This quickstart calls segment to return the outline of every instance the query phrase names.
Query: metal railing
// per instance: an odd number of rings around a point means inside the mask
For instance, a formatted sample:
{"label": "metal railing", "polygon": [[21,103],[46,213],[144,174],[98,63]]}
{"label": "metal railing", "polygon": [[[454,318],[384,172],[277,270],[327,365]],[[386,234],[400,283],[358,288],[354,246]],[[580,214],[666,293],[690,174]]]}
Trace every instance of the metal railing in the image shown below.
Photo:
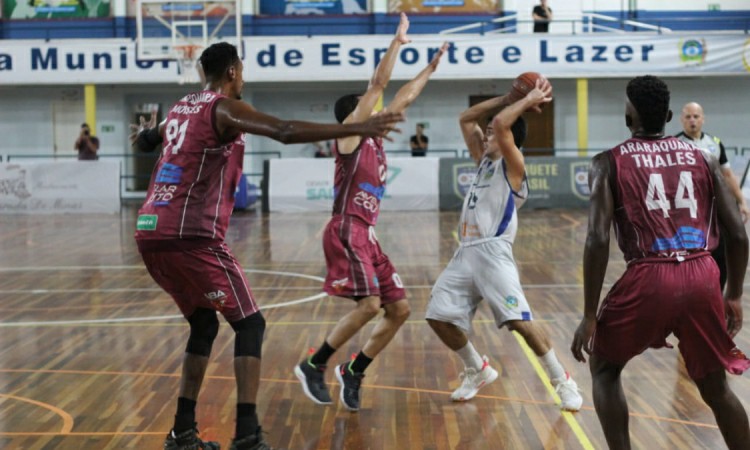
{"label": "metal railing", "polygon": [[[577,34],[578,32],[589,33],[596,31],[601,31],[617,33],[627,33],[626,27],[632,27],[639,31],[663,33],[668,33],[672,30],[659,24],[655,25],[628,19],[622,19],[596,13],[582,13],[569,15],[561,18],[555,18],[554,24],[567,23],[571,25],[571,34]],[[535,21],[531,19],[519,19],[518,14],[512,14],[487,21],[477,22],[443,30],[438,34],[453,34],[478,29],[479,34],[491,34],[517,32],[519,24],[531,24]],[[594,22],[599,21],[616,23],[620,27],[608,27]]]}

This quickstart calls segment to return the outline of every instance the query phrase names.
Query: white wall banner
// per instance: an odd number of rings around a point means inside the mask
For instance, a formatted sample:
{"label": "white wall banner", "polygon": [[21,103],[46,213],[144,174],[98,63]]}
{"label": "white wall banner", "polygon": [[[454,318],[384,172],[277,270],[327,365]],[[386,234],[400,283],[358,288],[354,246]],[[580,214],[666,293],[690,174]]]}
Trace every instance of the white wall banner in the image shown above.
{"label": "white wall banner", "polygon": [[[673,76],[747,74],[750,70],[750,38],[740,34],[715,35],[696,32],[692,34],[611,34],[547,35],[534,34],[484,35],[418,35],[411,44],[402,47],[394,72],[393,79],[410,79],[428,63],[445,39],[452,44],[433,79],[511,79],[524,71],[538,71],[551,78],[626,77],[645,74]],[[136,61],[135,42],[120,39],[42,41],[6,40],[0,44],[0,84],[174,83],[178,80],[175,61]],[[384,54],[391,36],[365,35],[361,36],[318,36],[307,38],[297,36],[245,37],[244,77],[248,82],[369,80],[375,67]]]}
{"label": "white wall banner", "polygon": [[51,214],[74,213],[120,213],[120,163],[112,161],[68,161],[66,162],[34,163],[10,163],[0,165],[0,214]]}
{"label": "white wall banner", "polygon": [[[334,160],[330,159],[287,158],[270,160],[269,177],[269,207],[271,212],[331,211],[333,202]],[[438,186],[438,174],[439,158],[389,158],[388,163],[387,185],[385,195],[381,203],[381,210],[437,210],[439,205]]]}

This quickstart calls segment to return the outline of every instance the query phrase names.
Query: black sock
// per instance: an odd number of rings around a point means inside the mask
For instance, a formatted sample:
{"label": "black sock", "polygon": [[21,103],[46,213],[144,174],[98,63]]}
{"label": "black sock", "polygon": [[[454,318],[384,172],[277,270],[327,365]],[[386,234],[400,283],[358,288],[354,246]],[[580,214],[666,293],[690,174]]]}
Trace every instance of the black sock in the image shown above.
{"label": "black sock", "polygon": [[175,416],[175,421],[173,429],[176,434],[191,429],[195,426],[195,410],[197,402],[193,400],[183,397],[178,398],[177,412]]}
{"label": "black sock", "polygon": [[361,350],[349,367],[352,372],[357,373],[362,373],[366,370],[369,365],[373,360],[364,354]]}
{"label": "black sock", "polygon": [[325,365],[330,358],[335,352],[336,350],[327,343],[325,340],[324,342],[314,355],[313,354],[310,360],[311,363],[317,366],[320,365]]}
{"label": "black sock", "polygon": [[256,404],[248,403],[237,403],[237,413],[235,438],[240,439],[246,436],[255,434],[259,425],[258,424],[258,419],[256,413]]}

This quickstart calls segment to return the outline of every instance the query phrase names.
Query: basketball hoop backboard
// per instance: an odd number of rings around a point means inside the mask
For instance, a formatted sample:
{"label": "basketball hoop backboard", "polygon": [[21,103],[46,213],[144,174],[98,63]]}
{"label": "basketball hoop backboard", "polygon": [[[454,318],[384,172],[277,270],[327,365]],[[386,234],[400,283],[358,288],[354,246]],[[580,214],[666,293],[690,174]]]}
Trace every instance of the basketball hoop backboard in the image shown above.
{"label": "basketball hoop backboard", "polygon": [[[241,0],[137,0],[136,15],[136,36],[137,60],[184,60],[189,56],[194,60],[200,55],[200,51],[213,43],[222,41],[229,42],[237,46],[240,56],[244,59],[244,50],[242,46]],[[194,47],[200,47],[199,51]]]}

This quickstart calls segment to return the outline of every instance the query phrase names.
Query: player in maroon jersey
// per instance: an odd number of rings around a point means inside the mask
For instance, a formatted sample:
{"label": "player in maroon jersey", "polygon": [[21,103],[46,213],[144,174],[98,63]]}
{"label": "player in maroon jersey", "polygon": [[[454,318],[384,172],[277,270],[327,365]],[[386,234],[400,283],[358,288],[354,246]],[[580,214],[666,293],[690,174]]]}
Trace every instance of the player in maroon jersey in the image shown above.
{"label": "player in maroon jersey", "polygon": [[[628,410],[619,376],[627,362],[650,347],[667,347],[666,337],[672,333],[679,339],[679,347],[689,375],[696,384],[703,399],[713,411],[718,425],[729,449],[747,448],[750,437],[747,414],[726,381],[725,370],[739,375],[750,367],[750,362],[736,347],[732,339],[742,327],[742,307],[740,302],[748,256],[748,240],[738,208],[725,183],[717,159],[673,137],[664,137],[664,126],[673,117],[669,107],[669,91],[665,83],[656,77],[646,76],[632,79],[627,87],[626,123],[632,134],[632,138],[593,158],[589,178],[591,197],[588,232],[584,253],[584,317],[575,333],[571,349],[576,359],[585,363],[584,351],[590,355],[594,404],[610,449],[629,449]],[[625,272],[609,292],[597,313],[599,299],[609,257],[610,228],[613,220],[619,245],[628,264]],[[717,220],[726,230],[728,266],[727,288],[722,299],[717,266],[709,253],[717,245]]]}
{"label": "player in maroon jersey", "polygon": [[[324,288],[329,295],[354,300],[357,306],[342,318],[326,338],[320,348],[296,366],[294,370],[307,396],[317,404],[331,404],[331,398],[324,380],[324,373],[330,357],[384,308],[385,314],[375,327],[370,337],[354,360],[336,367],[335,374],[341,386],[340,398],[344,406],[351,411],[359,410],[359,388],[366,368],[391,340],[410,314],[405,291],[395,268],[380,247],[374,232],[386,183],[387,165],[382,140],[378,138],[351,137],[337,139],[333,149],[336,160],[333,214],[324,232],[323,245],[326,258],[327,273]],[[365,94],[344,96],[336,102],[335,113],[338,121],[346,124],[363,120],[370,117],[389,80],[401,45],[410,42],[407,36],[409,21],[403,13],[397,32],[382,60],[378,65]],[[386,110],[401,113],[414,101],[436,68],[448,44],[443,44],[426,68],[398,91]]]}
{"label": "player in maroon jersey", "polygon": [[234,192],[241,175],[244,150],[244,132],[266,136],[284,143],[311,142],[354,135],[380,138],[386,135],[402,117],[400,113],[389,113],[342,125],[287,121],[263,114],[240,100],[243,84],[243,65],[234,46],[224,42],[208,47],[199,58],[206,82],[204,90],[187,95],[171,108],[164,122],[157,127],[142,131],[136,138],[137,146],[148,151],[163,141],[163,152],[153,174],[145,203],[139,211],[135,237],[148,271],[159,285],[172,296],[190,325],[190,334],[185,353],[175,423],[164,444],[164,449],[219,449],[219,443],[199,440],[195,420],[195,406],[219,323],[216,312],[220,312],[235,331],[234,365],[237,384],[237,418],[235,436],[230,448],[261,450],[270,448],[263,439],[255,410],[259,386],[261,349],[265,324],[241,266],[224,242],[234,200]]}

